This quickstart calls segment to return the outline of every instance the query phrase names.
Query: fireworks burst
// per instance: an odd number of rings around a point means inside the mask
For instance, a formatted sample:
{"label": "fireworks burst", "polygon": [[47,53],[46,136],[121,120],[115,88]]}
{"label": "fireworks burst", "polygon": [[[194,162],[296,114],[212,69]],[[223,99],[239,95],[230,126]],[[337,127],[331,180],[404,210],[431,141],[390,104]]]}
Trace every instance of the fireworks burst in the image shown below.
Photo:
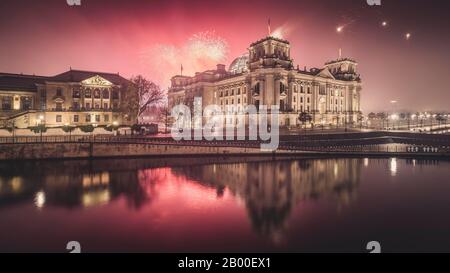
{"label": "fireworks burst", "polygon": [[199,60],[205,59],[215,61],[223,61],[226,57],[228,53],[228,45],[226,41],[220,37],[216,35],[214,31],[208,31],[195,34],[190,38],[186,46],[186,49],[193,58]]}
{"label": "fireworks burst", "polygon": [[222,38],[216,35],[214,31],[206,31],[194,34],[183,44],[179,46],[168,44],[158,44],[142,52],[141,57],[141,62],[148,72],[149,77],[163,86],[167,86],[172,76],[180,73],[180,66],[183,65],[183,75],[191,75],[196,72],[214,68],[216,64],[227,60],[229,50],[228,43]]}

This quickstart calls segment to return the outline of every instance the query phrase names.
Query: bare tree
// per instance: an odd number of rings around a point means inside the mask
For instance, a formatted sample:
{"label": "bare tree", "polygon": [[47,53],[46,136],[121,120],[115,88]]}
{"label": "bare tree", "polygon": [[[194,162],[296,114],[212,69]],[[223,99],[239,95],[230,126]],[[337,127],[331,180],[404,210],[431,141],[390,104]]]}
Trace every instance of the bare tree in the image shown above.
{"label": "bare tree", "polygon": [[168,106],[166,105],[165,105],[159,108],[159,120],[164,123],[165,127],[165,133],[167,133],[169,131],[167,130],[171,121],[171,112]]}
{"label": "bare tree", "polygon": [[146,110],[149,105],[155,104],[161,102],[164,98],[165,95],[163,90],[159,86],[153,82],[145,78],[141,75],[138,75],[131,78],[130,80],[133,84],[136,94],[137,92],[138,107],[136,112],[137,118]]}

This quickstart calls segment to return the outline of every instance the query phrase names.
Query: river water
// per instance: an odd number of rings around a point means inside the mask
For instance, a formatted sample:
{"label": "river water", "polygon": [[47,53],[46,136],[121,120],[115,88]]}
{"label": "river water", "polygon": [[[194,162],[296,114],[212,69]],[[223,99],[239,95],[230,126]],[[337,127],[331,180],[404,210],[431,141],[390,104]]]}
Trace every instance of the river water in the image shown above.
{"label": "river water", "polygon": [[141,159],[75,160],[8,162],[0,162],[0,252],[67,252],[66,245],[68,241],[79,241],[83,252],[349,252],[367,252],[366,245],[368,241],[379,241],[383,252],[450,251],[450,161],[440,160],[388,158],[343,158],[277,159],[252,157],[246,158]]}

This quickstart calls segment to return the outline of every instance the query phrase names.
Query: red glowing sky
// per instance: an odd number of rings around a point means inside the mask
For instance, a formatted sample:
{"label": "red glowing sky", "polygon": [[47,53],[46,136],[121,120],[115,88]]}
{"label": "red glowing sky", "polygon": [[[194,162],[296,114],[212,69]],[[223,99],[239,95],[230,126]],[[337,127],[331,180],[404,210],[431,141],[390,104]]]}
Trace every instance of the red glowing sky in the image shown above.
{"label": "red glowing sky", "polygon": [[[364,86],[362,103],[364,111],[381,110],[390,110],[389,101],[398,100],[398,108],[421,110],[448,110],[450,76],[449,48],[450,40],[448,35],[449,23],[445,1],[382,1],[382,7],[369,7],[365,0],[319,1],[196,1],[156,1],[133,0],[129,1],[83,0],[81,7],[69,7],[64,0],[32,1],[19,0],[15,1],[0,1],[0,72],[8,72],[47,75],[54,75],[70,68],[114,72],[127,76],[142,74],[166,87],[166,79],[171,75],[178,73],[182,61],[186,74],[192,74],[197,66],[214,68],[212,61],[191,65],[192,58],[181,52],[193,35],[207,31],[213,32],[228,45],[228,51],[222,62],[228,65],[235,57],[246,51],[249,44],[267,35],[267,19],[271,17],[272,29],[282,26],[289,31],[284,35],[291,43],[291,52],[295,64],[301,67],[321,67],[326,61],[337,57],[338,48],[342,47],[343,55],[357,59]],[[176,51],[178,59],[170,66],[161,66],[161,59],[157,56],[150,56],[159,45]],[[338,25],[345,25],[343,33],[335,32]],[[411,39],[407,40],[403,37],[407,32],[411,32]],[[388,27],[381,27],[382,20],[388,21]]]}

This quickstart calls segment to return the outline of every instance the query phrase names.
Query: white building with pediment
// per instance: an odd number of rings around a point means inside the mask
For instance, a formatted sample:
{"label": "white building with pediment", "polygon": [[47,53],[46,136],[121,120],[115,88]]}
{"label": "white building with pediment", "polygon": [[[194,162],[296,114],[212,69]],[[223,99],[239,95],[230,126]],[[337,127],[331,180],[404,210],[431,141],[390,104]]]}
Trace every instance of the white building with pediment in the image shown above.
{"label": "white building with pediment", "polygon": [[123,97],[130,82],[118,74],[77,70],[71,70],[54,76],[41,76],[6,73],[0,73],[0,120],[3,127],[13,122],[17,128],[23,128],[32,127],[44,123],[46,127],[56,127],[68,125],[75,126],[91,124],[95,126],[106,126],[114,124],[121,125],[128,125],[136,122],[124,112]]}
{"label": "white building with pediment", "polygon": [[[318,125],[340,125],[357,123],[361,114],[360,101],[362,87],[360,77],[356,71],[357,63],[352,59],[340,57],[336,60],[328,62],[321,68],[304,69],[294,68],[293,62],[290,51],[290,45],[288,41],[269,36],[251,44],[247,53],[240,56],[233,61],[227,71],[224,65],[219,64],[216,69],[198,72],[193,76],[175,75],[171,80],[171,86],[168,93],[169,107],[182,103],[192,107],[193,97],[202,97],[203,107],[212,104],[220,105],[224,110],[227,105],[235,107],[238,112],[252,103],[257,108],[261,105],[278,105],[280,110],[280,125],[293,126],[302,124],[298,119],[300,113],[308,113],[312,118],[312,123]],[[227,124],[236,122],[233,120],[226,120]]]}

